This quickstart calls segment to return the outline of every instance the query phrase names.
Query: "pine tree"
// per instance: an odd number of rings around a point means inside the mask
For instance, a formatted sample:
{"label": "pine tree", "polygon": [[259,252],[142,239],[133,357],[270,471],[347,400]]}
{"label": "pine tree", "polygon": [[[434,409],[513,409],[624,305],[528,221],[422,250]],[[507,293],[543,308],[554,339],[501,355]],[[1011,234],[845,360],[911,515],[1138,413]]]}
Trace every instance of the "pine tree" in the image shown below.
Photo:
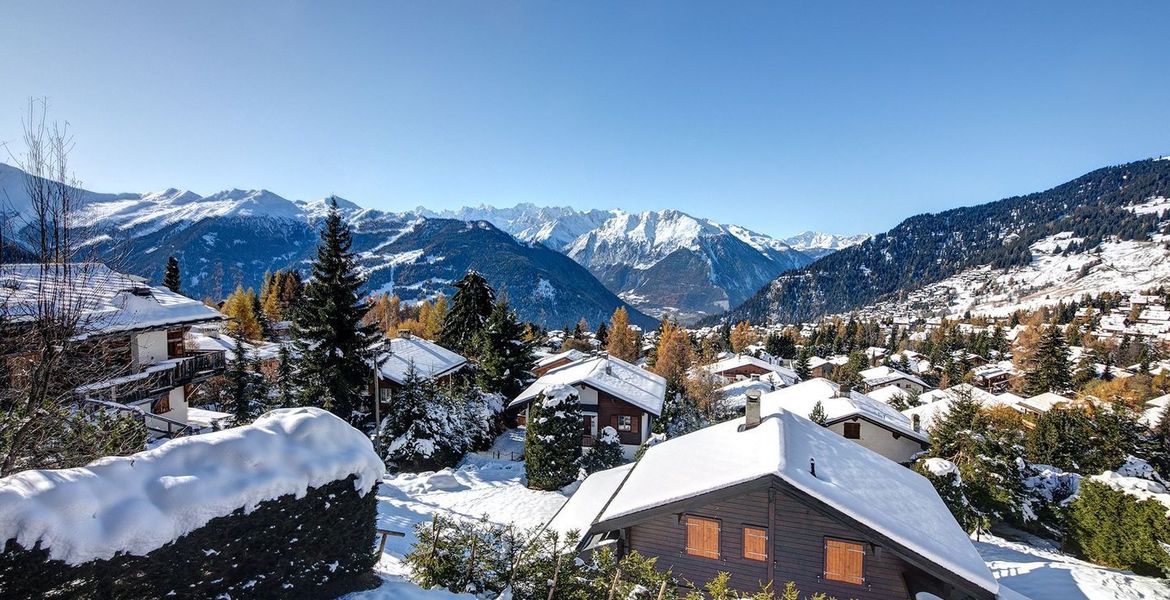
{"label": "pine tree", "polygon": [[296,401],[293,385],[293,361],[287,344],[282,343],[278,351],[278,362],[276,374],[276,390],[277,394],[276,398],[276,402],[279,407],[291,407],[295,405]]}
{"label": "pine tree", "polygon": [[595,334],[595,338],[601,348],[606,347],[608,340],[608,328],[606,323],[603,321],[598,324]]}
{"label": "pine tree", "polygon": [[808,419],[822,426],[827,426],[827,416],[822,401],[818,400],[814,405],[808,417]]}
{"label": "pine tree", "polygon": [[478,272],[471,270],[459,281],[453,285],[457,290],[452,299],[452,305],[444,320],[439,338],[440,345],[468,357],[475,357],[474,339],[483,327],[491,313],[495,302],[495,292]]}
{"label": "pine tree", "polygon": [[1048,392],[1064,393],[1071,387],[1072,379],[1067,353],[1067,346],[1063,335],[1059,327],[1049,325],[1043,333],[1031,361],[1032,365],[1025,375],[1025,392],[1033,396]]}
{"label": "pine tree", "polygon": [[608,339],[605,347],[609,354],[627,362],[637,362],[640,352],[638,345],[638,335],[629,324],[628,312],[623,305],[614,311],[608,330]]}
{"label": "pine tree", "polygon": [[165,272],[162,284],[172,292],[179,293],[181,288],[181,280],[180,267],[177,259],[173,256],[169,256],[167,260]]}
{"label": "pine tree", "polygon": [[581,454],[582,419],[576,390],[567,386],[552,386],[544,391],[530,404],[525,441],[525,461],[529,488],[541,490],[556,490],[573,481],[577,476]]}
{"label": "pine tree", "polygon": [[506,398],[515,398],[532,379],[531,370],[533,366],[533,347],[526,339],[524,326],[518,321],[515,312],[511,310],[506,300],[501,299],[495,303],[491,314],[476,339],[477,353],[479,357],[477,378],[480,386],[490,392],[500,393]]}
{"label": "pine tree", "polygon": [[809,380],[811,376],[811,372],[810,355],[807,349],[801,349],[796,362],[795,369],[797,376],[803,381]]}
{"label": "pine tree", "polygon": [[331,207],[322,231],[316,259],[312,266],[312,279],[293,313],[292,333],[299,356],[296,371],[301,390],[301,404],[326,407],[339,416],[353,423],[358,422],[371,375],[368,361],[375,336],[374,329],[360,322],[367,308],[359,292],[365,282],[359,271],[356,256],[351,250],[352,239],[348,226],[342,221],[335,198],[331,198]]}
{"label": "pine tree", "polygon": [[595,472],[612,468],[620,465],[625,462],[623,451],[617,431],[612,426],[605,426],[599,433],[598,439],[594,444],[589,453],[584,456],[582,462],[586,472],[591,474]]}
{"label": "pine tree", "polygon": [[249,350],[242,337],[236,334],[233,338],[234,344],[234,360],[230,361],[224,374],[227,385],[224,391],[224,403],[233,416],[236,425],[245,425],[252,422],[261,412],[266,395],[266,385]]}

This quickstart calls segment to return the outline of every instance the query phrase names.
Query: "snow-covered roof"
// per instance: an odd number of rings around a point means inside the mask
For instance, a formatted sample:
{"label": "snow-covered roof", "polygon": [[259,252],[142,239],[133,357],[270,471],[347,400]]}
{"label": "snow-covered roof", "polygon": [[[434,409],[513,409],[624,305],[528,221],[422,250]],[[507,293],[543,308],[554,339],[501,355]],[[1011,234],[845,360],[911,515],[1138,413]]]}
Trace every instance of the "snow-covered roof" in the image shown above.
{"label": "snow-covered roof", "polygon": [[56,305],[60,311],[75,312],[82,319],[80,338],[125,331],[156,328],[223,319],[222,315],[215,309],[163,287],[149,286],[140,278],[114,271],[100,263],[78,263],[65,266],[44,266],[37,264],[12,264],[0,266],[0,302],[13,320],[34,319],[43,303],[48,302]]}
{"label": "snow-covered roof", "polygon": [[930,387],[927,383],[918,377],[887,366],[879,366],[864,370],[859,373],[864,380],[865,384],[872,387],[876,387],[884,385],[903,379],[910,381],[924,388]]}
{"label": "snow-covered roof", "polygon": [[1020,402],[1020,406],[1038,412],[1048,412],[1054,408],[1068,406],[1073,402],[1072,399],[1063,396],[1052,392],[1045,392],[1045,393],[1030,397]]}
{"label": "snow-covered roof", "polygon": [[[200,332],[192,330],[185,335],[184,341],[186,348],[204,351],[224,351],[226,361],[234,361],[236,344],[233,338],[223,335]],[[273,359],[279,357],[280,344],[272,342],[245,341],[243,344],[248,355],[252,358],[263,360]]]}
{"label": "snow-covered roof", "polygon": [[746,404],[748,390],[757,390],[764,394],[786,386],[792,383],[777,373],[768,373],[756,379],[746,378],[728,384],[719,389],[724,395],[726,406],[737,408],[743,408]]}
{"label": "snow-covered roof", "polygon": [[380,375],[398,384],[404,383],[412,365],[418,377],[427,378],[441,377],[460,368],[466,363],[466,359],[460,355],[428,340],[413,335],[409,337],[396,337],[385,341],[376,348]]}
{"label": "snow-covered roof", "polygon": [[[741,432],[742,419],[722,423],[651,446],[630,472],[598,518],[596,530],[604,529],[609,521],[773,475],[811,497],[870,528],[976,586],[995,593],[999,586],[964,532],[926,478],[792,412],[782,410],[763,419],[758,426]],[[810,472],[810,459],[816,459],[816,476]]]}
{"label": "snow-covered roof", "polygon": [[910,393],[902,389],[895,386],[887,386],[866,392],[866,396],[883,403],[888,404],[896,397],[900,396],[907,399],[911,397]]}
{"label": "snow-covered roof", "polygon": [[702,366],[701,369],[713,374],[719,374],[730,370],[749,366],[753,366],[771,372],[780,374],[790,381],[794,381],[799,378],[794,371],[747,354],[736,354],[708,365]]}
{"label": "snow-covered roof", "polygon": [[839,397],[839,385],[824,378],[814,378],[796,385],[764,394],[761,398],[761,414],[770,414],[785,410],[806,417],[810,414],[817,402],[821,403],[828,421],[832,422],[855,417],[861,417],[888,429],[921,441],[928,441],[925,432],[914,430],[911,419],[888,405],[855,391],[850,393],[849,397]]}
{"label": "snow-covered roof", "polygon": [[912,420],[916,415],[919,419],[920,430],[929,431],[938,420],[944,418],[949,412],[951,404],[961,394],[969,394],[971,398],[981,406],[988,407],[999,405],[1009,406],[1014,408],[1018,407],[1019,397],[1009,393],[996,395],[968,384],[963,383],[944,390],[933,390],[920,395],[918,399],[925,404],[905,410],[901,413]]}
{"label": "snow-covered roof", "polygon": [[577,538],[569,541],[574,545],[578,544],[597,519],[605,505],[625,479],[630,470],[634,467],[634,462],[595,473],[585,480],[549,522],[547,528],[565,537],[571,532],[577,532]]}
{"label": "snow-covered roof", "polygon": [[128,456],[102,458],[85,467],[56,470],[30,470],[0,479],[0,539],[15,539],[22,547],[33,548],[38,542],[48,550],[50,558],[73,564],[112,557],[120,552],[141,556],[238,509],[250,510],[263,501],[291,494],[301,496],[311,489],[356,475],[355,487],[363,496],[377,484],[385,470],[368,437],[327,411],[315,407],[272,410],[247,426],[171,440],[156,448]]}
{"label": "snow-covered roof", "polygon": [[535,366],[538,368],[552,364],[565,359],[569,362],[575,362],[589,356],[585,353],[575,349],[571,349],[566,351],[547,356],[536,361]]}
{"label": "snow-covered roof", "polygon": [[575,385],[584,384],[617,397],[656,416],[661,414],[666,390],[666,381],[661,376],[612,356],[606,355],[594,357],[552,369],[536,380],[508,405],[516,406],[536,398],[546,389],[555,385]]}
{"label": "snow-covered roof", "polygon": [[187,423],[203,428],[211,428],[217,423],[225,422],[232,419],[234,416],[228,413],[190,406],[187,410]]}

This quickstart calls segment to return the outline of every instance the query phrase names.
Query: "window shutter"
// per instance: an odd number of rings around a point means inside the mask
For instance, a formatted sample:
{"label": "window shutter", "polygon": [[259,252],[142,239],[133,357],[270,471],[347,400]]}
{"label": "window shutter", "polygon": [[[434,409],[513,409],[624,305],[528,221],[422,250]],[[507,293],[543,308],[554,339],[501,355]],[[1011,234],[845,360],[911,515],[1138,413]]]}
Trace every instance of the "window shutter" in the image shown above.
{"label": "window shutter", "polygon": [[636,416],[631,416],[631,426],[630,431],[635,434],[639,433],[640,423],[640,417]]}
{"label": "window shutter", "polygon": [[687,527],[686,542],[686,553],[690,555],[716,559],[720,557],[719,547],[720,531],[720,523],[715,520],[691,516],[685,518]]}
{"label": "window shutter", "polygon": [[745,526],[743,529],[743,557],[746,559],[760,561],[766,561],[768,556],[767,548],[768,538],[768,534],[766,529]]}
{"label": "window shutter", "polygon": [[860,585],[864,583],[864,545],[860,543],[831,539],[825,539],[825,561],[824,576],[826,580],[838,581]]}

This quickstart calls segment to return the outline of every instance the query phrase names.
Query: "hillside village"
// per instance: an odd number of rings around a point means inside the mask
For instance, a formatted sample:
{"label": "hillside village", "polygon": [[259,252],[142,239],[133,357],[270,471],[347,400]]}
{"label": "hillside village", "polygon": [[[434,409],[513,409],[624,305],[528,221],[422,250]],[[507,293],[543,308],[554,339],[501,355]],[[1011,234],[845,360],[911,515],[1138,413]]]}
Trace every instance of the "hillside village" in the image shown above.
{"label": "hillside village", "polygon": [[17,119],[0,119],[0,600],[1170,600],[1170,156],[1164,156],[1163,7],[965,7],[943,3],[856,3],[836,13],[821,4],[255,2],[233,6],[198,3],[10,3],[0,29],[14,51],[0,99],[40,90]]}
{"label": "hillside village", "polygon": [[[455,286],[456,294],[409,304],[390,294],[365,295],[346,224],[336,208],[325,219],[311,277],[283,271],[267,274],[259,292],[240,287],[221,302],[184,297],[179,263],[170,261],[157,284],[91,262],[5,264],[0,270],[11,348],[6,353],[9,417],[37,435],[6,425],[0,499],[9,568],[0,569],[0,589],[47,594],[79,576],[81,590],[108,584],[96,573],[142,556],[154,562],[206,536],[224,537],[217,518],[236,519],[245,532],[260,523],[240,503],[327,517],[332,509],[291,499],[354,476],[361,482],[350,502],[368,528],[342,547],[308,552],[291,598],[372,588],[353,597],[395,597],[433,587],[482,598],[707,597],[1020,598],[1047,585],[993,567],[1011,543],[1044,553],[1059,548],[1078,569],[1127,569],[1125,589],[1167,590],[1158,578],[1169,572],[1166,472],[1170,471],[1170,293],[1164,288],[1083,297],[1006,315],[929,318],[850,316],[786,326],[740,323],[689,329],[666,318],[652,331],[631,324],[625,307],[605,321],[550,330],[522,321],[480,274],[470,270]],[[69,514],[58,534],[37,525],[69,490],[57,478],[108,477],[93,459],[118,454],[158,468],[127,476],[149,490],[151,477],[184,477],[185,453],[210,453],[222,437],[252,448],[253,429],[294,432],[296,422],[361,432],[328,479],[261,491],[245,479],[234,497],[213,496],[198,521],[175,525],[168,536],[136,530],[69,543]],[[214,583],[171,572],[162,586],[188,581],[206,594],[248,594],[260,579],[294,581],[283,569],[262,559]],[[16,401],[33,389],[44,389],[43,402],[69,412],[22,409]],[[59,575],[30,582],[16,566],[44,563]],[[44,369],[61,344],[68,377]],[[345,563],[348,575],[333,582],[319,565]],[[231,467],[242,475],[265,466],[255,461]],[[148,579],[124,590],[164,590]]]}

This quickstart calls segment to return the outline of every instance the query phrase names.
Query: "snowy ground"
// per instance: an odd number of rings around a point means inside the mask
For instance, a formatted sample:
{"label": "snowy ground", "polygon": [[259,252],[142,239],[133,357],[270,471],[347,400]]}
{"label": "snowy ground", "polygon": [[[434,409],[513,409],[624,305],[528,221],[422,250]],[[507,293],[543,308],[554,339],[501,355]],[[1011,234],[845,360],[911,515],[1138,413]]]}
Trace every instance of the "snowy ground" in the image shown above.
{"label": "snowy ground", "polygon": [[[508,460],[522,449],[523,434],[521,430],[505,433],[490,450],[468,458],[457,469],[428,473],[387,476],[378,489],[380,528],[406,532],[405,538],[390,538],[376,569],[385,582],[378,589],[346,596],[347,600],[429,600],[474,599],[471,595],[453,593],[442,590],[424,590],[406,580],[407,570],[401,559],[416,542],[413,524],[429,521],[432,515],[440,512],[478,518],[482,516],[497,523],[514,523],[521,527],[542,526],[567,499],[561,493],[532,491],[525,487],[523,462]],[[1104,568],[1056,552],[984,534],[974,545],[1000,583],[1012,589],[1018,596],[1003,595],[1005,599],[1018,600],[1019,596],[1034,600],[1149,600],[1170,598],[1170,585],[1165,581]]]}
{"label": "snowy ground", "polygon": [[1170,585],[1164,580],[1138,576],[1127,572],[1108,569],[1084,562],[1054,551],[1044,550],[1022,543],[1008,541],[999,537],[983,535],[974,545],[1000,583],[1033,600],[1146,600],[1170,598]]}
{"label": "snowy ground", "polygon": [[416,542],[413,527],[416,523],[429,521],[434,513],[445,513],[475,518],[484,517],[496,523],[513,523],[522,528],[539,526],[547,522],[566,500],[566,496],[556,492],[531,491],[525,487],[523,462],[509,460],[512,455],[518,457],[523,445],[523,430],[505,432],[491,450],[468,457],[458,468],[428,473],[387,476],[378,489],[378,526],[383,529],[406,532],[405,538],[389,538],[382,556],[375,569],[385,582],[375,590],[346,596],[347,600],[380,600],[384,599],[421,600],[442,600],[474,597],[466,594],[453,594],[444,590],[424,590],[405,580],[407,569],[401,560]]}

